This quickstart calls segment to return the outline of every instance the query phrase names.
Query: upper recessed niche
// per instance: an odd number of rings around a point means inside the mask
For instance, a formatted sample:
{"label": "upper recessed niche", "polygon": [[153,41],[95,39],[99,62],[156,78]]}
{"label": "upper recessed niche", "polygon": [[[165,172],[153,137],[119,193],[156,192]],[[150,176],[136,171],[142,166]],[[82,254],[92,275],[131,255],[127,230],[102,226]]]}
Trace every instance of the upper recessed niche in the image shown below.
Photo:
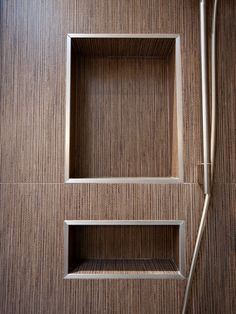
{"label": "upper recessed niche", "polygon": [[181,182],[183,177],[182,142],[181,77],[180,54],[180,44],[179,35],[86,35],[69,34],[67,44],[67,107],[66,130],[66,153],[65,170],[66,182],[137,183],[162,183]]}

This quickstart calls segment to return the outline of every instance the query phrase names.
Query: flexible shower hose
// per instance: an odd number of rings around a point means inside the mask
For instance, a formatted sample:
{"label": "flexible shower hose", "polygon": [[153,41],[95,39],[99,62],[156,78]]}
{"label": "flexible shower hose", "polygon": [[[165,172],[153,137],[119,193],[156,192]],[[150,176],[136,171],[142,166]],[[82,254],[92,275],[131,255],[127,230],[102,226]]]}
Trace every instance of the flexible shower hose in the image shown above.
{"label": "flexible shower hose", "polygon": [[[216,29],[216,22],[217,8],[218,0],[214,0],[214,4],[212,21],[211,42],[211,130],[210,135],[211,133],[210,144],[210,163],[211,167],[210,176],[210,183],[212,187],[214,174],[215,156],[216,131],[216,33],[215,35]],[[197,260],[199,253],[201,242],[205,227],[207,216],[208,211],[211,199],[211,192],[204,195],[205,196],[202,214],[199,226],[192,259],[189,273],[186,286],[182,310],[182,314],[186,313],[189,296],[190,291]]]}

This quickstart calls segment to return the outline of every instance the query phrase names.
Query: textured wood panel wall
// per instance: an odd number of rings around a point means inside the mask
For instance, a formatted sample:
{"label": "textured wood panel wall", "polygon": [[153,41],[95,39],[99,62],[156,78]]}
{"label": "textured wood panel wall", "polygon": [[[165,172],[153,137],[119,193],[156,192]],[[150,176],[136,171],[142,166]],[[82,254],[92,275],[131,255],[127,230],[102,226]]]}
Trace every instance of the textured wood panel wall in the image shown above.
{"label": "textured wood panel wall", "polygon": [[[180,313],[186,281],[164,280],[107,280],[63,281],[63,219],[182,219],[186,221],[187,243],[186,263],[189,268],[203,201],[203,195],[197,183],[197,164],[201,162],[199,43],[199,1],[131,0],[86,0],[54,1],[16,0],[10,1],[1,1],[1,140],[0,233],[1,237],[0,262],[0,309],[1,313],[136,313],[162,313],[167,314]],[[184,162],[184,185],[67,185],[63,184],[64,172],[65,70],[66,34],[73,32],[172,33],[180,33],[181,39],[183,86]],[[219,99],[217,140],[219,144],[216,159],[216,183],[214,187],[214,197],[208,221],[189,305],[189,313],[234,313],[236,309],[235,293],[236,283],[235,231],[236,177],[235,87],[236,81],[235,65],[236,35],[235,28],[236,4],[234,0],[220,1],[219,30],[219,45],[217,49],[218,69],[217,91]]]}

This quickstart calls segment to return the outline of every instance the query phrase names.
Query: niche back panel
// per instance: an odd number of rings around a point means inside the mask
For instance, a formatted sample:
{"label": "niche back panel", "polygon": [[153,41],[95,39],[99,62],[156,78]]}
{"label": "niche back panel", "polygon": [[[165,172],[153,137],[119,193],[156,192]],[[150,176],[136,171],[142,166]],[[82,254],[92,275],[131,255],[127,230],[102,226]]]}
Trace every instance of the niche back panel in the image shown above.
{"label": "niche back panel", "polygon": [[182,127],[180,57],[180,44],[178,35],[147,35],[140,38],[141,35],[91,35],[83,35],[69,34],[67,45],[67,98],[65,182],[101,182],[108,183],[131,182],[166,183],[182,181],[183,173],[182,148]]}

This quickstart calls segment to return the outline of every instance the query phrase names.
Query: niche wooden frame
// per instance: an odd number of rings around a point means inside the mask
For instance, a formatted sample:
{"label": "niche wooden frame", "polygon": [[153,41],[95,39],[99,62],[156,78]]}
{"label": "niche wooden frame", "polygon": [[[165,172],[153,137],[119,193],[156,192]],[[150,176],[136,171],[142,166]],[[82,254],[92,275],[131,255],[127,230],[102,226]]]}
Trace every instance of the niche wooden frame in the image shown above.
{"label": "niche wooden frame", "polygon": [[[160,184],[180,183],[183,182],[183,152],[182,101],[182,90],[181,67],[181,61],[180,38],[179,34],[67,34],[67,50],[66,73],[66,115],[65,138],[65,183],[137,183]],[[73,175],[71,168],[71,123],[72,105],[73,105],[71,93],[72,83],[71,79],[72,55],[72,49],[73,41],[78,40],[82,40],[84,39],[108,39],[141,39],[150,40],[173,39],[174,43],[174,75],[173,79],[174,89],[174,99],[175,107],[173,115],[175,114],[175,130],[170,131],[175,138],[173,141],[171,148],[171,158],[176,155],[174,162],[174,171],[171,170],[171,175],[165,176],[120,176],[116,177],[112,176],[94,176],[90,177],[88,176]]]}
{"label": "niche wooden frame", "polygon": [[[185,222],[182,220],[64,220],[64,279],[185,279]],[[77,268],[70,269],[70,265],[69,265],[71,257],[71,244],[69,243],[70,235],[70,227],[81,227],[93,226],[112,226],[110,227],[119,226],[140,226],[153,227],[164,226],[174,227],[177,231],[171,241],[174,239],[172,250],[170,258],[173,258],[173,253],[177,258],[178,267],[174,270],[165,269],[165,266],[161,265],[161,270],[136,271],[135,266],[132,271],[119,271],[115,270],[105,271],[107,270],[99,271],[84,271],[80,272]],[[99,246],[97,251],[100,255],[101,246],[107,245],[102,241],[106,241],[107,237],[103,238],[100,233]],[[166,233],[163,233],[163,237],[156,237],[157,242],[158,240],[164,241],[166,246]],[[73,241],[72,246],[76,251],[78,242]],[[85,237],[82,238],[87,240],[89,234],[84,233]],[[125,236],[125,242],[122,243],[126,245],[127,238]],[[137,264],[139,259],[134,259]],[[89,243],[94,246],[93,242]],[[75,237],[79,237],[77,233]],[[138,240],[135,238],[136,244]],[[99,238],[97,235],[96,239]],[[82,237],[82,234],[79,235]]]}

